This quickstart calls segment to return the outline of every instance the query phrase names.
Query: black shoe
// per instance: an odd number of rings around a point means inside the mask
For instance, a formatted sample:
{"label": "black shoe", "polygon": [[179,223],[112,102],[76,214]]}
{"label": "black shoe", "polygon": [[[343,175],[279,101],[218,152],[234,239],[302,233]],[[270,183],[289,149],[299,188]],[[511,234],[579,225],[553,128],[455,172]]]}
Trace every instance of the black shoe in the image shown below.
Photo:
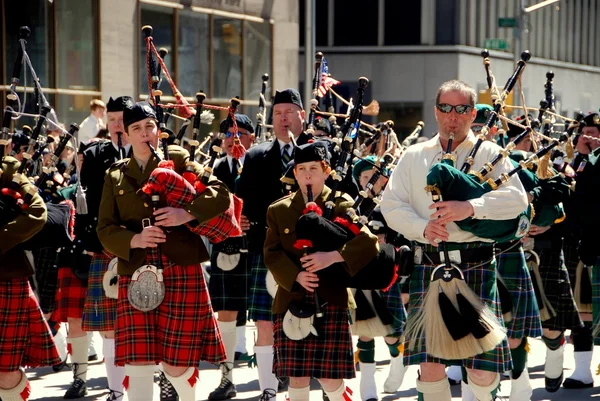
{"label": "black shoe", "polygon": [[235,397],[237,394],[236,389],[234,384],[226,378],[222,377],[220,385],[212,392],[208,395],[208,400],[226,400]]}
{"label": "black shoe", "polygon": [[273,400],[276,398],[276,394],[277,395],[275,390],[270,388],[266,388],[262,393],[259,399],[259,401],[270,401],[272,398]]}
{"label": "black shoe", "polygon": [[124,394],[121,392],[115,390],[109,389],[109,393],[107,398],[106,401],[119,401],[123,399]]}
{"label": "black shoe", "polygon": [[329,398],[327,394],[323,388],[322,391],[322,397],[323,401],[329,401]]}
{"label": "black shoe", "polygon": [[87,386],[85,382],[79,378],[75,378],[70,388],[68,389],[63,398],[66,399],[75,399],[85,397],[87,394]]}
{"label": "black shoe", "polygon": [[248,361],[252,359],[252,356],[247,353],[243,353],[235,351],[234,360],[237,361],[247,362]]}
{"label": "black shoe", "polygon": [[282,392],[283,391],[289,386],[289,377],[280,377],[282,378],[278,378],[278,392]]}
{"label": "black shoe", "polygon": [[558,378],[550,379],[552,378],[545,377],[545,387],[547,392],[553,393],[557,391],[560,387],[563,381],[563,379],[564,375],[562,373]]}
{"label": "black shoe", "polygon": [[178,395],[175,389],[163,372],[162,371],[159,375],[160,401],[179,401]]}
{"label": "black shoe", "polygon": [[581,381],[575,379],[569,378],[567,378],[562,385],[564,389],[576,389],[591,388],[594,386],[594,382],[588,383],[584,383]]}
{"label": "black shoe", "polygon": [[89,355],[88,358],[88,362],[95,361],[99,360],[98,359],[98,355],[96,354],[92,354],[94,355]]}

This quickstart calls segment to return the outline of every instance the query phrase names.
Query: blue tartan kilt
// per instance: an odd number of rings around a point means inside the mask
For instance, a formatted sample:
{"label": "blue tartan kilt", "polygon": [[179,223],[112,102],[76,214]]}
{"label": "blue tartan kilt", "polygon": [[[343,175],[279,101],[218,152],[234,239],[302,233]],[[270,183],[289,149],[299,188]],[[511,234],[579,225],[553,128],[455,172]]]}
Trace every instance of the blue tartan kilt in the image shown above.
{"label": "blue tartan kilt", "polygon": [[[426,347],[425,334],[420,338],[405,338],[404,365],[416,365],[427,362],[449,365],[461,365],[466,368],[496,372],[504,372],[512,369],[512,361],[508,342],[506,338],[491,351],[458,361],[440,359],[427,354]],[[502,314],[497,287],[496,264],[495,258],[489,264],[473,263],[463,263],[459,266],[463,271],[465,280],[469,286],[495,314],[499,322],[503,324]],[[431,275],[436,266],[431,264],[415,266],[410,278],[410,297],[408,311],[408,321],[422,309],[425,294],[430,282]],[[419,342],[421,339],[421,345],[413,349],[412,342]]]}
{"label": "blue tartan kilt", "polygon": [[[530,274],[526,262],[522,245],[507,244],[503,244],[496,255],[497,261],[497,269],[512,298],[513,304],[513,319],[509,322],[505,322],[507,329],[507,337],[513,339],[520,339],[524,337],[538,337],[542,335],[542,329],[538,306],[533,287]],[[502,249],[508,249],[503,252]]]}
{"label": "blue tartan kilt", "polygon": [[237,311],[245,313],[248,307],[248,299],[250,283],[250,274],[248,264],[248,253],[239,253],[240,257],[239,261],[236,267],[231,270],[225,271],[218,266],[217,257],[222,244],[220,243],[212,245],[210,278],[208,287],[211,300],[214,311]]}
{"label": "blue tartan kilt", "polygon": [[264,260],[262,252],[249,252],[248,257],[251,262],[250,268],[251,280],[250,291],[248,303],[248,319],[255,321],[272,321],[273,317],[272,310],[273,299],[267,290],[266,283],[266,277],[268,269],[264,263]]}
{"label": "blue tartan kilt", "polygon": [[84,305],[82,321],[82,328],[86,331],[109,331],[114,330],[114,325],[116,317],[117,305],[117,300],[106,297],[103,285],[103,277],[110,263],[114,256],[104,250],[95,254],[91,261],[88,279],[88,286]]}

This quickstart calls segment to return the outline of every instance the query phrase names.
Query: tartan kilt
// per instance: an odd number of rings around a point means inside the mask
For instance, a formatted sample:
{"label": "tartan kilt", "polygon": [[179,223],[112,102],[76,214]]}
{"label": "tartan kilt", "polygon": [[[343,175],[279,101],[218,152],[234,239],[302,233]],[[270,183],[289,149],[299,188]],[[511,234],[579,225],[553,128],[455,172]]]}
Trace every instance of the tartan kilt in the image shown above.
{"label": "tartan kilt", "polygon": [[0,372],[15,372],[21,367],[53,366],[61,362],[58,352],[54,343],[50,329],[44,317],[27,278],[0,281]]}
{"label": "tartan kilt", "polygon": [[[496,372],[504,372],[512,369],[512,361],[508,342],[506,338],[491,351],[468,358],[461,361],[444,360],[427,354],[425,336],[423,332],[422,338],[405,338],[404,365],[416,365],[427,362],[439,363],[448,365],[461,364],[466,368]],[[481,263],[462,263],[460,266],[463,271],[465,280],[471,289],[488,305],[499,321],[503,326],[503,321],[496,281],[496,261],[492,260],[489,264],[481,265]],[[410,295],[408,311],[408,319],[422,310],[424,297],[430,281],[431,274],[436,266],[429,264],[415,266],[410,278]],[[412,342],[421,340],[421,346],[413,349]],[[436,250],[430,246],[427,246],[427,251]]]}
{"label": "tartan kilt", "polygon": [[574,297],[568,272],[565,262],[564,254],[562,248],[558,250],[548,248],[536,249],[540,260],[539,270],[545,295],[556,313],[556,316],[542,322],[542,327],[551,330],[563,331],[583,326]]}
{"label": "tartan kilt", "polygon": [[54,321],[61,322],[67,322],[69,318],[77,318],[81,319],[83,315],[84,303],[86,298],[87,286],[78,278],[75,275],[70,267],[59,267],[58,272],[59,289],[56,296],[57,304],[56,309],[52,316]]}
{"label": "tartan kilt", "polygon": [[54,311],[56,307],[56,301],[58,285],[58,265],[57,267],[58,254],[57,249],[51,248],[44,248],[32,251],[34,259],[35,271],[35,277],[37,285],[36,292],[38,296],[40,307],[44,313],[50,313]]}
{"label": "tartan kilt", "polygon": [[[289,339],[283,331],[283,319],[286,314],[274,314],[274,359],[273,372],[279,377],[308,377],[332,379],[351,379],[355,377],[355,369],[351,334],[349,325],[347,308],[341,308],[327,303],[321,309],[324,315],[320,318],[314,318],[314,326],[319,336],[310,335],[304,339],[297,341]],[[307,297],[307,303],[315,304],[312,297]]]}
{"label": "tartan kilt", "polygon": [[250,293],[248,304],[248,319],[255,321],[272,321],[273,317],[272,310],[273,297],[268,292],[266,286],[266,277],[268,269],[264,263],[264,258],[262,252],[249,252],[248,258],[251,262],[250,269],[251,278]]}
{"label": "tartan kilt", "polygon": [[115,365],[121,366],[135,362],[163,362],[175,366],[183,367],[198,366],[201,361],[219,363],[225,359],[225,352],[200,264],[184,266],[171,265],[163,255],[165,294],[163,302],[155,310],[143,312],[136,309],[128,302],[127,291],[132,276],[119,276],[119,296],[117,302],[117,316],[115,322]]}
{"label": "tartan kilt", "polygon": [[593,321],[593,325],[594,345],[600,345],[600,256],[592,269],[592,299]]}
{"label": "tartan kilt", "polygon": [[212,245],[211,260],[211,268],[209,284],[209,291],[212,304],[214,311],[236,311],[245,312],[248,308],[248,299],[250,280],[250,275],[248,265],[248,253],[239,253],[240,257],[239,263],[234,269],[227,271],[223,270],[218,266],[217,259],[218,254],[222,247],[227,245],[228,240]]}
{"label": "tartan kilt", "polygon": [[501,253],[497,253],[497,269],[503,280],[512,298],[514,307],[513,312],[513,318],[510,322],[506,323],[508,338],[515,339],[520,339],[524,337],[540,337],[542,334],[542,328],[540,319],[538,306],[528,268],[527,267],[522,245],[505,244],[504,247],[513,245],[510,249]]}
{"label": "tartan kilt", "polygon": [[114,330],[114,322],[116,317],[117,301],[118,300],[106,297],[103,285],[103,277],[108,268],[108,265],[114,256],[105,250],[102,252],[95,253],[90,264],[90,269],[88,279],[88,288],[84,304],[82,328],[85,331],[109,331]]}

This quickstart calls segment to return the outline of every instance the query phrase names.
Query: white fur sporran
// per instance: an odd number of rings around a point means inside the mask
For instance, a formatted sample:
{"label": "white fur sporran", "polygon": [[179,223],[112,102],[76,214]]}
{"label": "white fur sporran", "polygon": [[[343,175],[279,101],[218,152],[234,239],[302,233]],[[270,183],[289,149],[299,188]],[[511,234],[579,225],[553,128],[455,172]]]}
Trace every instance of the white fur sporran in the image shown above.
{"label": "white fur sporran", "polygon": [[301,317],[295,316],[289,309],[284,316],[283,321],[283,329],[284,333],[288,338],[292,340],[297,341],[304,339],[311,334],[318,336],[318,334],[313,324],[314,322],[314,314],[309,317]]}
{"label": "white fur sporran", "polygon": [[118,299],[118,274],[117,272],[118,258],[113,258],[109,263],[106,271],[103,276],[103,287],[106,297],[113,299]]}
{"label": "white fur sporran", "polygon": [[278,285],[273,275],[270,271],[267,271],[266,278],[266,288],[268,292],[271,296],[273,298],[275,298],[276,292],[277,294]]}
{"label": "white fur sporran", "polygon": [[156,309],[162,302],[165,296],[165,288],[163,280],[163,273],[162,269],[159,270],[155,265],[143,265],[135,271],[128,286],[128,299],[131,305],[138,310],[146,312]]}
{"label": "white fur sporran", "polygon": [[230,271],[234,269],[238,266],[241,257],[240,253],[229,254],[221,252],[220,251],[217,255],[216,263],[219,268],[224,271]]}

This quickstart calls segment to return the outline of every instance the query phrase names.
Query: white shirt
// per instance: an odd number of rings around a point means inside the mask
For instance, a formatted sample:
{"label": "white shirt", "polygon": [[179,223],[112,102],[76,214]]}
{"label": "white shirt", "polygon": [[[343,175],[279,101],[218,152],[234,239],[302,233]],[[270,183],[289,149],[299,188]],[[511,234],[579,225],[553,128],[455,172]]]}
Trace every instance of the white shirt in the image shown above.
{"label": "white shirt", "polygon": [[90,115],[80,124],[80,128],[78,132],[78,139],[79,143],[88,143],[89,140],[97,135],[98,132],[103,125],[94,115]]}
{"label": "white shirt", "polygon": [[[226,156],[231,173],[232,172],[234,171],[233,168],[234,168],[233,163],[233,157],[229,155],[226,155]],[[237,160],[239,161],[238,166],[235,166],[236,170],[237,169],[241,166],[239,165],[243,166],[245,158],[245,153],[244,156]]]}
{"label": "white shirt", "polygon": [[[439,141],[439,134],[428,141],[408,147],[395,168],[384,192],[380,206],[386,221],[391,228],[409,239],[423,243],[431,243],[422,236],[434,210],[428,207],[433,203],[431,194],[425,191],[427,173],[433,164],[439,162],[445,152]],[[515,218],[527,208],[528,203],[526,193],[516,173],[504,184],[478,198],[469,200],[474,210],[474,219],[503,220]],[[499,152],[500,147],[489,141],[484,141],[476,154],[472,169],[479,171],[483,164],[492,160]],[[472,242],[476,241],[493,242],[492,240],[480,238],[467,231],[463,231],[454,222],[446,225],[449,236],[449,242]],[[474,134],[470,131],[468,136],[453,152],[456,158],[455,166],[460,168],[476,141]],[[508,159],[504,157],[487,176],[496,179],[503,173],[512,170],[513,166]]]}

